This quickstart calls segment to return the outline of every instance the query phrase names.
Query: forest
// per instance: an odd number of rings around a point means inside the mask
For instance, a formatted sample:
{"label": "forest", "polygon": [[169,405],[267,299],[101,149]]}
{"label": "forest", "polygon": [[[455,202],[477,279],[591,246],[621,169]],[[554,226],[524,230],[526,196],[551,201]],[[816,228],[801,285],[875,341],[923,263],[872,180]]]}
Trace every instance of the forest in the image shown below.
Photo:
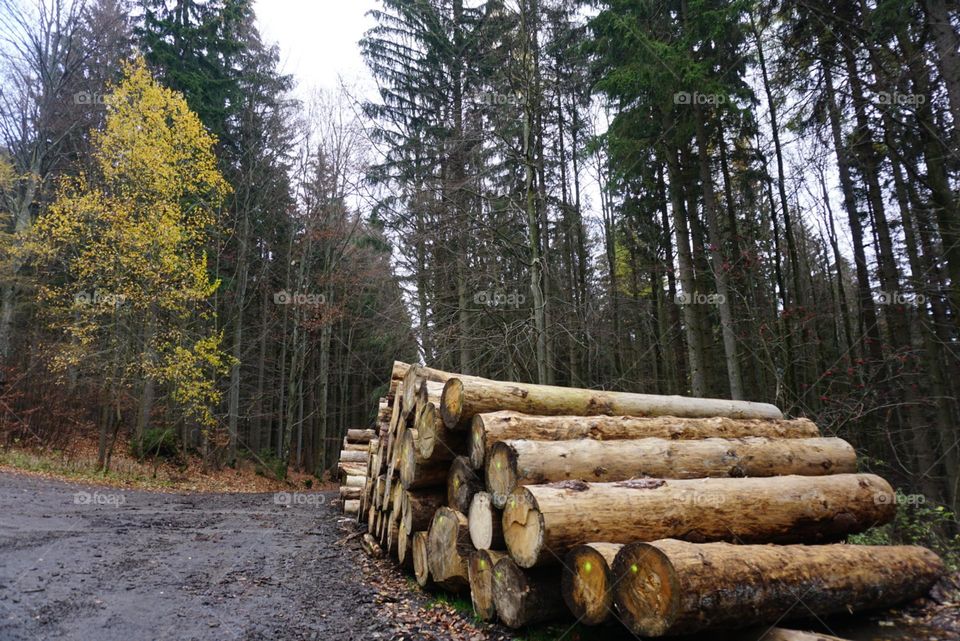
{"label": "forest", "polygon": [[1,428],[5,443],[68,445],[81,435],[97,439],[99,466],[106,468],[117,442],[145,456],[167,450],[191,453],[215,468],[253,457],[282,473],[290,467],[322,478],[333,467],[346,429],[371,426],[394,359],[503,380],[636,392],[773,402],[792,418],[806,417],[856,447],[863,467],[892,480],[905,504],[935,527],[955,532],[960,488],[960,13],[947,0],[662,0],[381,0],[359,45],[377,87],[368,98],[348,86],[298,101],[275,44],[262,40],[252,0],[3,0],[0,10],[0,209],[3,219],[0,277]]}

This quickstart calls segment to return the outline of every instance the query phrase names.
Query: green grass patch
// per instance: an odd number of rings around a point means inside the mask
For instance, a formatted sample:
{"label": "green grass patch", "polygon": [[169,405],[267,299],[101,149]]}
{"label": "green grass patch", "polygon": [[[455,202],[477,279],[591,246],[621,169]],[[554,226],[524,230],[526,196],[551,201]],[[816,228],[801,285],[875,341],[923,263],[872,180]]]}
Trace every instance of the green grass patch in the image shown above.
{"label": "green grass patch", "polygon": [[61,452],[55,451],[39,453],[17,449],[4,448],[0,450],[0,465],[30,472],[45,473],[79,481],[100,482],[109,481],[117,483],[129,483],[148,488],[164,488],[172,486],[171,482],[163,479],[153,478],[140,468],[129,467],[121,462],[115,462],[111,470],[104,472],[97,469],[95,463],[70,459]]}

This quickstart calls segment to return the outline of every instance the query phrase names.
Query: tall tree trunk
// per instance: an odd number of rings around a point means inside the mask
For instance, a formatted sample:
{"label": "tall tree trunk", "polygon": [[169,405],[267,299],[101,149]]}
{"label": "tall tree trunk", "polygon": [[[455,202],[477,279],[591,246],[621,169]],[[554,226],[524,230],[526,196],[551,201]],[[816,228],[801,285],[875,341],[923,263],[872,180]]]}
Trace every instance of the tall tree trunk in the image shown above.
{"label": "tall tree trunk", "polygon": [[701,184],[704,212],[707,223],[710,246],[710,261],[717,289],[717,299],[720,316],[726,366],[731,398],[740,401],[743,397],[743,390],[731,304],[726,265],[723,254],[723,235],[720,229],[707,141],[708,139],[704,121],[706,117],[699,105],[695,105],[695,125],[698,150],[698,161]]}
{"label": "tall tree trunk", "polygon": [[[682,180],[677,149],[667,142],[664,147],[667,161],[671,207],[674,222],[681,283],[685,296],[694,296],[697,292],[694,264],[690,246],[690,236],[684,211],[683,196],[681,189]],[[698,306],[685,303],[682,307],[687,338],[688,360],[692,396],[706,396],[705,358]]]}

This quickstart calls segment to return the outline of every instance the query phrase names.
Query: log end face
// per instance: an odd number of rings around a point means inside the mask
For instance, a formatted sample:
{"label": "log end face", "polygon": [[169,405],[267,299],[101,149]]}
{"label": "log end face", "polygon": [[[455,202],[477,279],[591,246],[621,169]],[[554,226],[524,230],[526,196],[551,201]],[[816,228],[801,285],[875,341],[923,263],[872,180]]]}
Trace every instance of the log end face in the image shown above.
{"label": "log end face", "polygon": [[545,523],[535,498],[525,487],[516,489],[507,499],[502,519],[504,538],[510,555],[520,567],[529,568],[534,567],[539,560],[544,548],[545,538]]}
{"label": "log end face", "polygon": [[653,545],[642,543],[633,543],[623,547],[614,560],[612,575],[615,583],[614,597],[623,621],[634,634],[653,637],[662,636],[669,633],[679,608],[680,590],[679,580],[667,556]]}
{"label": "log end face", "polygon": [[486,473],[486,481],[494,506],[502,510],[510,494],[516,489],[518,481],[517,466],[517,455],[515,449],[505,442],[497,442],[491,448],[487,458]]}
{"label": "log end face", "polygon": [[471,464],[474,469],[479,470],[483,469],[486,457],[485,436],[485,429],[482,416],[477,414],[471,421],[470,433],[468,445],[469,459]]}
{"label": "log end face", "polygon": [[413,430],[407,430],[402,437],[399,448],[398,463],[401,485],[405,490],[410,488],[413,484],[415,480],[416,470],[416,451]]}
{"label": "log end face", "polygon": [[486,492],[477,492],[471,502],[468,514],[468,526],[472,544],[479,550],[488,550],[492,544],[493,532],[492,513],[490,495]]}
{"label": "log end face", "polygon": [[441,396],[440,405],[441,418],[448,429],[455,429],[460,421],[463,408],[463,384],[461,380],[457,378],[451,378],[444,385]]}
{"label": "log end face", "polygon": [[599,625],[611,615],[613,598],[610,570],[606,561],[602,555],[589,545],[582,545],[571,550],[566,557],[561,580],[561,590],[565,602],[578,621],[587,625]]}
{"label": "log end face", "polygon": [[[432,403],[427,403],[424,407],[423,412],[418,423],[418,432],[419,436],[418,443],[420,457],[425,460],[433,458],[435,450],[438,444],[439,437],[438,432],[438,425],[441,421],[436,406]],[[440,458],[446,459],[450,456],[444,456]]]}
{"label": "log end face", "polygon": [[494,606],[499,617],[504,624],[515,629],[521,627],[526,623],[524,615],[525,609],[525,598],[527,593],[526,578],[523,572],[514,561],[509,558],[503,558],[495,566],[493,572],[493,586]]}
{"label": "log end face", "polygon": [[413,558],[414,573],[419,587],[426,587],[429,582],[429,576],[427,543],[428,535],[427,531],[421,531],[413,534],[411,542],[411,551]]}
{"label": "log end face", "polygon": [[496,615],[492,586],[493,578],[493,563],[489,554],[484,550],[479,550],[469,557],[468,576],[471,590],[471,600],[475,614],[480,620],[491,621],[495,619]]}

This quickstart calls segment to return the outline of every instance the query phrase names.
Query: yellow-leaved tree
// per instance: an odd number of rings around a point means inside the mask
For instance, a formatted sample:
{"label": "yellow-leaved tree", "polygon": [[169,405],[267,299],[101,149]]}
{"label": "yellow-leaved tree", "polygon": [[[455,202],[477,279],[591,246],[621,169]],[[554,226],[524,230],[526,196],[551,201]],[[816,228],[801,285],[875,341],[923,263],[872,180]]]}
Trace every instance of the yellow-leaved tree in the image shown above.
{"label": "yellow-leaved tree", "polygon": [[168,424],[178,421],[184,431],[199,427],[207,444],[215,432],[220,395],[217,380],[231,364],[222,349],[211,298],[219,285],[208,274],[206,250],[218,210],[230,188],[217,169],[213,149],[215,142],[181,94],[158,85],[140,59],[125,68],[123,78],[106,99],[108,113],[103,130],[94,132],[95,171],[61,181],[57,199],[37,224],[31,245],[39,267],[51,272],[39,294],[42,313],[59,338],[49,351],[53,369],[72,381],[93,381],[100,394],[100,465],[107,468],[120,423],[130,423],[135,444],[143,438],[155,400],[161,393],[175,411]]}

